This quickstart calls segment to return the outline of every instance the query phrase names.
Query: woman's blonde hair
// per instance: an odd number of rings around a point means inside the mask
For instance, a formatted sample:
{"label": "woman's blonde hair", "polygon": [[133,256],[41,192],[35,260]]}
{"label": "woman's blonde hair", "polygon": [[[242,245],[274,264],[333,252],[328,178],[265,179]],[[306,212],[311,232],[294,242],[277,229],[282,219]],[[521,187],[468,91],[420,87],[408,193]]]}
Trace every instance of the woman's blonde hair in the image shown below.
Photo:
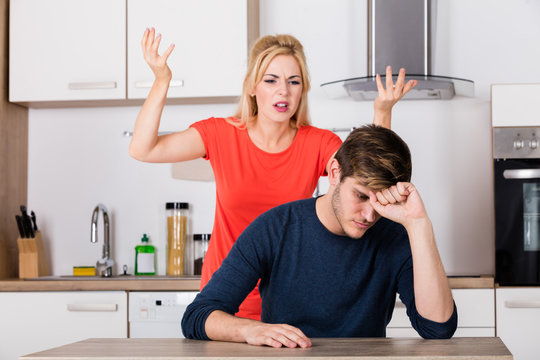
{"label": "woman's blonde hair", "polygon": [[298,107],[290,122],[292,127],[298,128],[302,126],[310,124],[308,112],[308,107],[307,94],[310,88],[310,83],[303,46],[296,38],[290,35],[278,35],[272,36],[270,35],[259,38],[252,47],[250,53],[247,72],[243,84],[243,90],[235,116],[237,121],[233,122],[238,126],[244,126],[248,123],[256,120],[258,112],[256,98],[251,95],[257,85],[262,79],[265,71],[269,64],[276,56],[283,55],[289,55],[295,58],[300,68],[302,85],[302,93]]}

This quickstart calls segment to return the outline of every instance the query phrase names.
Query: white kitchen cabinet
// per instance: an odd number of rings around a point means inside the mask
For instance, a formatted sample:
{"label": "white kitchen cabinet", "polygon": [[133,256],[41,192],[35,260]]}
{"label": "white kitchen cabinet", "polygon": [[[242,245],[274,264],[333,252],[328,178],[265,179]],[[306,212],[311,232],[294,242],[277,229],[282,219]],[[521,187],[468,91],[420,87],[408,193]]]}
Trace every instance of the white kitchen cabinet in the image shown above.
{"label": "white kitchen cabinet", "polygon": [[172,42],[176,45],[169,59],[168,63],[173,75],[168,94],[168,98],[237,96],[241,94],[243,78],[247,64],[248,46],[248,6],[251,1],[243,0],[127,0],[128,22],[128,99],[142,99],[146,98],[154,78],[153,74],[143,57],[140,43],[145,28],[156,27],[156,32],[162,34],[159,53],[163,53]]}
{"label": "white kitchen cabinet", "polygon": [[537,360],[540,356],[540,288],[521,288],[496,288],[496,295],[497,336],[501,338],[510,351],[514,356],[514,360]]}
{"label": "white kitchen cabinet", "polygon": [[43,106],[48,102],[83,106],[90,103],[122,105],[134,105],[133,101],[146,98],[155,76],[144,60],[140,44],[144,30],[148,27],[155,27],[163,36],[160,48],[160,54],[173,42],[176,46],[168,61],[173,76],[167,98],[186,102],[185,98],[232,98],[240,95],[247,62],[249,42],[258,36],[258,1],[253,0],[11,0],[10,5],[10,66],[9,101],[30,105]]}
{"label": "white kitchen cabinet", "polygon": [[9,63],[9,101],[16,102],[95,100],[124,99],[126,95],[125,87],[126,71],[126,29],[125,0],[10,0]]}
{"label": "white kitchen cabinet", "polygon": [[[485,337],[495,336],[495,295],[493,289],[453,289],[452,292],[458,313],[458,327],[454,335],[456,337]],[[387,337],[419,337],[418,333],[411,326],[410,321],[407,315],[405,306],[398,297],[391,322],[387,325]]]}
{"label": "white kitchen cabinet", "polygon": [[106,338],[127,338],[127,294],[123,291],[93,292],[0,292],[0,360],[14,360],[23,355],[93,337]]}
{"label": "white kitchen cabinet", "polygon": [[491,115],[493,127],[514,127],[529,126],[536,127],[540,122],[540,115],[536,107],[537,103],[540,98],[540,83],[532,83],[528,84],[493,84],[491,87]]}

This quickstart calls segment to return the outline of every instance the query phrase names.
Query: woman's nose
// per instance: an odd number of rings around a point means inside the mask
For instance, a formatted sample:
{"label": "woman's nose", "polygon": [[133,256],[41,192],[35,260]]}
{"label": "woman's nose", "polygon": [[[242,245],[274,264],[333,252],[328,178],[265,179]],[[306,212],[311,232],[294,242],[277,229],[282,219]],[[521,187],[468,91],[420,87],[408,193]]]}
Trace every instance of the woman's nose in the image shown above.
{"label": "woman's nose", "polygon": [[289,90],[289,84],[285,81],[286,82],[282,82],[279,87],[279,93],[283,95],[284,95],[288,94]]}

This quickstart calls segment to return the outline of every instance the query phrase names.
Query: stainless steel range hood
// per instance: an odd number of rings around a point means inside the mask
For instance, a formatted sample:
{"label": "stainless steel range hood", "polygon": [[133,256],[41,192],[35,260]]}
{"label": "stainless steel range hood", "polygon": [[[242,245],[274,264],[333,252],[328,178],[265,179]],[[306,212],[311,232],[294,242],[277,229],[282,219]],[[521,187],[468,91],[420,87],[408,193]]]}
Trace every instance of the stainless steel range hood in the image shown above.
{"label": "stainless steel range hood", "polygon": [[[368,0],[368,76],[347,79],[325,83],[321,85],[327,94],[332,98],[337,98],[349,96],[358,101],[373,100],[378,96],[375,75],[380,73],[384,85],[385,81],[386,66],[391,65],[394,72],[403,67],[407,72],[406,80],[416,79],[419,83],[402,99],[450,99],[455,95],[474,96],[474,81],[446,76],[431,75],[431,33],[433,24],[431,20],[432,6],[432,0]],[[394,81],[398,76],[394,74]]]}

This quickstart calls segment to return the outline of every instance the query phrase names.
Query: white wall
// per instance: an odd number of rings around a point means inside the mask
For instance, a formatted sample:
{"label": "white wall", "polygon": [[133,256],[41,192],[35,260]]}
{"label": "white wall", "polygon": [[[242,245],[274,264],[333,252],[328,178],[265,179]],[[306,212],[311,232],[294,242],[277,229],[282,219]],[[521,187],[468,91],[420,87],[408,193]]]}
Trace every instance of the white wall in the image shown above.
{"label": "white wall", "polygon": [[[475,80],[476,98],[455,98],[450,101],[404,101],[395,106],[393,128],[409,143],[413,156],[413,180],[420,190],[433,221],[439,247],[447,272],[451,274],[493,274],[493,216],[489,88],[491,83],[512,82],[540,82],[540,22],[536,19],[540,13],[540,2],[531,0],[439,0],[433,73]],[[170,165],[141,163],[129,158],[127,151],[129,139],[122,136],[123,130],[131,130],[138,111],[135,107],[97,108],[31,110],[29,142],[29,207],[37,212],[46,243],[53,274],[70,274],[73,265],[93,265],[101,253],[101,244],[90,244],[89,237],[91,211],[98,202],[104,203],[112,213],[112,232],[114,257],[119,269],[126,263],[133,272],[134,248],[143,233],[147,233],[159,250],[159,273],[164,274],[164,204],[168,201],[186,201],[193,205],[193,232],[211,232],[215,199],[215,185],[211,183],[175,180],[170,177]],[[372,104],[347,100],[329,100],[319,87],[320,83],[366,74],[366,16],[365,1],[261,0],[261,34],[292,33],[304,43],[311,74],[310,109],[314,125],[327,128],[348,127],[371,122]],[[232,114],[235,105],[219,105],[168,106],[164,111],[161,130],[179,130],[200,119]]]}

